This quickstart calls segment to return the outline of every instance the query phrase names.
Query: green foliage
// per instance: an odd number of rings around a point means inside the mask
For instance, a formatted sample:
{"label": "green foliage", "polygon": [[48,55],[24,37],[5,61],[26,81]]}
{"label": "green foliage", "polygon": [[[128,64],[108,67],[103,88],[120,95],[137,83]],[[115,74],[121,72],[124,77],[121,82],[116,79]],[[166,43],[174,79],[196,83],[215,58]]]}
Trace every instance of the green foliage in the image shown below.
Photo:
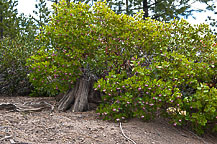
{"label": "green foliage", "polygon": [[27,75],[29,73],[27,67],[25,66],[26,60],[30,55],[34,53],[35,47],[33,46],[37,44],[32,41],[30,43],[24,36],[22,37],[18,36],[17,35],[16,40],[8,38],[5,38],[0,41],[0,67],[1,65],[0,73],[5,75],[4,76],[5,80],[4,82],[0,84],[1,91],[0,92],[1,94],[14,95],[26,95],[30,93],[31,85],[29,82]]}
{"label": "green foliage", "polygon": [[36,16],[39,18],[34,18],[33,16],[33,18],[36,22],[38,27],[41,27],[45,25],[49,22],[49,17],[51,13],[51,10],[50,12],[47,6],[47,4],[45,0],[39,0],[37,4],[35,6],[36,10],[33,10],[33,13],[37,15]]}
{"label": "green foliage", "polygon": [[208,1],[207,5],[206,6],[206,13],[210,13],[207,15],[207,19],[205,20],[207,24],[208,23],[210,26],[210,28],[215,35],[217,34],[216,27],[217,29],[217,22],[216,18],[217,12],[217,5],[215,1]]}
{"label": "green foliage", "polygon": [[4,27],[4,32],[8,32],[9,36],[6,33],[4,38],[0,40],[0,64],[1,68],[0,70],[0,74],[4,74],[5,81],[4,82],[0,84],[0,93],[2,94],[13,95],[25,95],[29,94],[32,87],[27,77],[27,75],[29,72],[26,66],[25,67],[26,62],[26,58],[35,53],[41,45],[40,43],[36,42],[35,37],[37,33],[37,27],[34,23],[33,19],[30,17],[25,17],[23,13],[19,16],[16,15],[16,19],[17,25],[12,28],[12,25],[10,25],[11,30],[15,29],[17,31],[10,31],[14,33],[11,36],[10,34],[5,27],[7,27],[7,24],[3,23],[5,25]]}
{"label": "green foliage", "polygon": [[[197,1],[183,0],[156,0],[123,0],[107,0],[108,4],[116,13],[121,14],[119,13],[124,13],[129,15],[133,15],[137,12],[141,10],[144,10],[144,12],[147,8],[147,13],[145,16],[151,17],[153,19],[163,21],[169,21],[174,18],[181,18],[181,16],[187,17],[192,16],[193,12],[203,12],[204,10],[197,8],[192,7],[192,6],[195,2],[199,2],[208,5],[209,2],[213,2],[210,0]],[[144,3],[147,3],[147,5],[144,5]],[[90,0],[86,0],[88,1]]]}
{"label": "green foliage", "polygon": [[216,14],[217,16],[217,11],[216,6],[217,6],[215,2],[213,1],[210,3],[209,4],[206,8],[208,11],[213,13],[214,15],[214,16],[209,15],[208,17],[207,15],[207,19],[205,21],[209,22],[210,25],[212,29],[214,34],[217,34],[217,30],[216,32],[217,28],[216,30],[217,24],[216,20],[215,17]]}
{"label": "green foliage", "polygon": [[[56,5],[55,8],[59,15],[53,15],[52,20],[42,33],[40,33],[38,40],[46,45],[40,48],[37,55],[32,56],[28,61],[28,66],[30,66],[32,71],[30,79],[33,84],[38,87],[44,88],[51,93],[55,94],[58,90],[63,91],[67,90],[71,84],[72,84],[81,76],[87,76],[92,73],[97,75],[106,74],[108,70],[113,68],[113,63],[125,63],[133,53],[135,55],[141,53],[136,49],[139,49],[140,45],[144,45],[142,37],[139,32],[143,29],[141,20],[142,18],[142,13],[138,13],[134,18],[126,15],[117,15],[103,3],[97,3],[91,10],[89,5],[85,4],[76,4],[72,3],[68,6],[64,0],[58,5]],[[144,36],[146,35],[149,43],[154,39],[145,33]],[[152,24],[151,20],[148,21],[147,26]],[[138,34],[138,37],[133,36]],[[128,39],[133,39],[129,41]]]}
{"label": "green foliage", "polygon": [[[121,71],[111,71],[108,76],[99,80],[95,85],[95,89],[104,93],[103,102],[98,109],[99,114],[105,119],[108,120],[122,121],[130,117],[138,117],[147,120],[154,118],[155,116],[162,115],[170,118],[174,125],[185,125],[190,123],[193,129],[202,134],[205,128],[216,128],[215,124],[217,116],[216,90],[217,76],[217,49],[214,43],[215,38],[211,33],[206,25],[200,25],[196,28],[189,25],[186,21],[183,20],[179,21],[175,20],[168,24],[164,25],[162,35],[164,35],[165,39],[155,39],[154,43],[159,43],[158,47],[154,47],[150,45],[154,51],[151,55],[142,55],[144,57],[134,58],[130,61],[130,65],[132,72],[122,67]],[[153,37],[153,33],[148,34]],[[158,28],[154,30],[158,32]]]}
{"label": "green foliage", "polygon": [[19,31],[18,26],[19,28],[19,20],[17,19],[17,15],[18,13],[16,8],[14,8],[18,5],[18,1],[16,0],[1,0],[0,3],[0,38],[7,37],[15,37]]}
{"label": "green foliage", "polygon": [[208,25],[200,25],[193,27],[184,20],[175,20],[168,23],[161,22],[149,19],[143,22],[143,12],[138,13],[133,17],[123,14],[119,15],[114,13],[105,3],[101,2],[96,3],[91,9],[89,5],[82,3],[74,4],[76,3],[67,4],[66,1],[62,1],[57,5],[53,5],[58,15],[53,15],[51,21],[41,32],[38,38],[39,42],[44,44],[37,53],[29,58],[27,62],[31,72],[29,77],[34,86],[41,90],[53,95],[60,91],[65,91],[74,84],[77,79],[81,77],[91,78],[92,74],[102,77],[95,85],[95,89],[104,93],[103,102],[99,107],[98,111],[103,118],[118,121],[124,120],[130,117],[139,117],[143,119],[152,119],[157,116],[161,115],[169,117],[175,125],[181,125],[190,124],[198,133],[202,133],[205,127],[215,125],[217,113],[216,112],[216,84],[217,50],[214,44],[215,38],[209,30]]}
{"label": "green foliage", "polygon": [[[191,6],[196,2],[199,2],[207,5],[208,7],[210,2],[213,2],[210,0],[205,0],[201,1],[195,0],[197,1],[183,0],[155,0],[110,0],[106,0],[107,4],[115,13],[120,14],[125,14],[133,16],[135,14],[141,10],[147,10],[147,14],[143,15],[146,16],[153,18],[152,19],[163,21],[169,21],[174,18],[180,19],[183,16],[187,18],[190,16],[193,16],[193,12],[204,12],[204,10],[199,8],[195,8]],[[73,1],[74,3],[78,3],[80,2],[88,4],[92,6],[93,4],[97,2],[103,1],[105,0],[70,0]],[[57,0],[53,0],[52,2],[58,2]],[[144,3],[148,3],[145,6]],[[67,2],[71,1],[69,0]]]}

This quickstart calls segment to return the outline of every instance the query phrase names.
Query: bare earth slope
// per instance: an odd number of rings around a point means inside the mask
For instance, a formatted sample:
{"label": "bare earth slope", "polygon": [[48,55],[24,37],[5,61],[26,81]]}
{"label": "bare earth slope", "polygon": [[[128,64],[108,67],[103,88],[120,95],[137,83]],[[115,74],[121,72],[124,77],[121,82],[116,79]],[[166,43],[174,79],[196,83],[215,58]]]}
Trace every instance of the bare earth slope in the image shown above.
{"label": "bare earth slope", "polygon": [[[126,123],[122,123],[122,127],[123,131],[121,131],[120,124],[101,120],[97,118],[95,111],[85,112],[81,113],[61,112],[53,111],[48,107],[43,109],[35,109],[27,111],[13,111],[6,109],[0,109],[0,144],[73,144],[131,144],[133,142],[126,139],[123,135],[123,133],[137,144],[201,144],[205,143],[210,144],[217,144],[217,137],[206,134],[204,137],[199,137],[192,132],[171,126],[165,120],[159,119],[152,122],[143,122],[137,119],[132,119]],[[19,104],[28,104],[40,102],[43,102],[54,106],[56,103],[54,98],[42,98],[20,97],[0,97],[0,104],[4,103]]]}

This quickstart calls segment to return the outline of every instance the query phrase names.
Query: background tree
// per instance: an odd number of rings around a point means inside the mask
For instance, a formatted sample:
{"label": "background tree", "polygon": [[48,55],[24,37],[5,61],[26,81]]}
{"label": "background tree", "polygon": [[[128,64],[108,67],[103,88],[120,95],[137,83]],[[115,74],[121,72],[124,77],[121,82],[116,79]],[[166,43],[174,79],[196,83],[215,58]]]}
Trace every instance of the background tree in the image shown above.
{"label": "background tree", "polygon": [[[113,10],[118,14],[123,13],[130,15],[134,15],[137,12],[141,10],[142,10],[146,13],[144,13],[144,18],[149,17],[158,20],[168,21],[174,18],[179,18],[182,16],[189,17],[187,16],[192,16],[192,13],[196,11],[198,12],[202,12],[204,10],[197,8],[199,9],[192,8],[192,4],[196,3],[194,2],[199,2],[204,3],[208,5],[208,4],[211,0],[162,0],[107,0],[108,4],[111,8]],[[73,2],[84,2],[92,5],[92,3],[98,1],[102,1],[100,0],[73,0]]]}
{"label": "background tree", "polygon": [[48,0],[57,4],[58,2],[58,0]]}
{"label": "background tree", "polygon": [[179,18],[182,16],[189,17],[187,16],[192,16],[192,12],[199,11],[197,12],[201,12],[203,11],[202,9],[198,9],[192,8],[192,4],[199,1],[199,2],[207,4],[210,0],[193,0],[195,1],[187,0],[129,0],[121,1],[123,0],[118,0],[112,1],[114,0],[110,0],[108,1],[114,10],[118,13],[124,13],[132,15],[141,10],[142,10],[146,13],[144,13],[144,18],[146,17],[150,17],[154,19],[159,20],[168,21],[174,18]]}
{"label": "background tree", "polygon": [[16,0],[1,0],[0,3],[0,34],[1,38],[8,36],[11,37],[15,37],[16,35],[19,31],[19,20],[17,18],[18,12],[16,8],[17,4],[18,6],[18,1]]}
{"label": "background tree", "polygon": [[[57,0],[48,0],[57,4],[59,1]],[[82,0],[72,0],[73,2],[80,1],[82,2]],[[72,1],[70,0],[66,0],[67,3],[70,3]],[[90,0],[88,0],[88,1],[89,1]]]}
{"label": "background tree", "polygon": [[[216,35],[217,33],[216,29],[217,27],[217,19],[212,16],[208,16],[206,20],[209,24],[210,24],[211,28]],[[207,7],[206,9],[209,11],[212,11],[214,15],[217,15],[217,9],[216,8],[217,6],[215,2],[211,2]]]}
{"label": "background tree", "polygon": [[49,15],[51,14],[51,10],[50,12],[47,6],[47,4],[45,0],[37,0],[38,3],[35,5],[36,10],[33,10],[33,13],[36,14],[36,18],[34,17],[32,17],[35,21],[37,23],[38,27],[41,27],[48,23],[49,19]]}
{"label": "background tree", "polygon": [[16,6],[18,1],[10,1],[4,0],[6,1],[1,1],[1,6],[2,19],[1,28],[0,26],[2,38],[0,42],[0,64],[1,68],[0,70],[0,74],[4,76],[4,81],[0,83],[0,93],[10,95],[28,95],[33,88],[27,76],[29,72],[26,66],[26,58],[32,55],[42,46],[41,43],[36,40],[36,36],[38,35],[39,31],[39,27],[44,26],[48,21],[48,14],[50,13],[43,0],[39,2],[37,9],[38,18],[34,18],[34,17],[30,15],[27,17],[22,14],[18,16]]}

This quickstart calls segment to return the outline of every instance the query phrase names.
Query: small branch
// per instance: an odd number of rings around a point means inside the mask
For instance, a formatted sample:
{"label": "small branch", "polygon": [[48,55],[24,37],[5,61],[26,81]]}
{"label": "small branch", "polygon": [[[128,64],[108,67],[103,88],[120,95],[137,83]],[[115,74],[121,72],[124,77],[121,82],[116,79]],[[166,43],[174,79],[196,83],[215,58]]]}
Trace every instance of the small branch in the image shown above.
{"label": "small branch", "polygon": [[16,142],[12,139],[9,140],[11,144],[15,144]]}
{"label": "small branch", "polygon": [[150,8],[154,5],[156,5],[162,3],[164,1],[158,1],[156,2],[155,2],[149,5],[148,8]]}
{"label": "small branch", "polygon": [[51,108],[52,113],[54,110],[54,106],[49,103],[44,101],[44,103],[50,106]]}
{"label": "small branch", "polygon": [[12,138],[11,134],[10,136],[5,136],[5,137],[0,139],[0,141],[4,141],[4,140]]}
{"label": "small branch", "polygon": [[134,144],[136,144],[136,142],[131,139],[124,134],[121,124],[121,121],[120,123],[120,127],[122,134],[126,139],[130,141]]}

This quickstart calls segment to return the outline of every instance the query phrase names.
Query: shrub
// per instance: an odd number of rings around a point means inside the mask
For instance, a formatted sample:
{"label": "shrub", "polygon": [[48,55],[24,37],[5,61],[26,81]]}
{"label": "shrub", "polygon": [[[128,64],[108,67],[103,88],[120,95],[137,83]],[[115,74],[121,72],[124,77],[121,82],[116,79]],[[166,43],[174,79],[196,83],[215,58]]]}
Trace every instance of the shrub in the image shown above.
{"label": "shrub", "polygon": [[[124,120],[130,117],[139,117],[143,119],[152,119],[156,116],[161,115],[169,117],[175,125],[181,125],[190,123],[194,129],[201,133],[205,127],[211,124],[215,125],[216,115],[216,49],[214,42],[215,37],[211,33],[206,25],[192,26],[184,20],[175,20],[170,23],[161,22],[149,19],[142,20],[142,11],[133,17],[122,14],[118,16],[102,2],[98,2],[91,8],[87,5],[83,3],[76,4],[72,3],[67,5],[65,1],[61,1],[59,5],[54,5],[58,15],[53,15],[50,23],[41,32],[38,38],[39,41],[45,44],[39,51],[28,60],[27,64],[31,69],[30,80],[35,86],[53,94],[59,91],[65,91],[74,84],[76,80],[82,77],[90,78],[93,74],[101,78],[95,85],[95,89],[104,93],[103,102],[97,110],[103,118],[118,121]],[[206,102],[203,101],[206,96]]]}
{"label": "shrub", "polygon": [[1,65],[0,74],[4,74],[4,80],[0,85],[0,92],[1,94],[12,95],[26,95],[30,93],[31,88],[31,84],[30,84],[27,76],[28,72],[28,68],[25,66],[26,62],[26,58],[28,58],[34,51],[34,47],[29,46],[31,45],[26,40],[24,43],[24,39],[18,36],[17,35],[16,39],[5,38],[0,40],[0,67]]}
{"label": "shrub", "polygon": [[[5,81],[0,84],[0,93],[2,94],[13,95],[27,95],[29,94],[31,89],[33,88],[27,76],[29,72],[28,68],[26,66],[26,59],[28,58],[35,53],[42,44],[35,41],[35,36],[37,33],[37,27],[34,23],[32,18],[30,17],[25,17],[24,14],[19,15],[21,16],[17,16],[17,25],[10,29],[13,34],[13,36],[9,37],[3,37],[0,41],[0,64],[1,68],[0,70],[0,74],[3,74],[5,79],[3,80]],[[12,30],[16,29],[16,32]]]}
{"label": "shrub", "polygon": [[[95,86],[95,90],[99,90],[104,93],[103,102],[98,109],[100,116],[107,120],[121,121],[131,117],[138,117],[146,120],[152,119],[158,115],[162,115],[170,118],[171,122],[175,125],[191,125],[194,130],[201,134],[208,127],[216,131],[217,110],[217,101],[216,88],[217,79],[216,75],[217,69],[217,56],[216,45],[213,45],[214,41],[214,36],[210,34],[206,26],[202,27],[201,25],[196,28],[191,27],[185,20],[179,21],[176,20],[167,25],[172,27],[167,29],[169,33],[173,33],[171,37],[164,41],[165,46],[163,48],[159,44],[160,53],[155,53],[147,63],[147,60],[150,56],[145,55],[139,58],[133,58],[130,63],[132,71],[130,73],[124,69],[120,72],[116,71],[111,71],[108,76],[99,80]],[[204,31],[204,36],[202,35],[202,31]],[[183,27],[186,29],[180,28],[176,27]],[[199,34],[198,30],[202,30]],[[203,44],[205,40],[207,44]]]}
{"label": "shrub", "polygon": [[[43,89],[48,92],[54,94],[60,91],[65,91],[74,84],[77,79],[84,76],[89,77],[93,75],[98,77],[105,76],[112,69],[120,70],[125,65],[132,55],[141,55],[141,53],[152,53],[152,47],[156,47],[159,44],[163,34],[160,30],[154,31],[152,30],[158,27],[162,28],[164,24],[156,21],[154,26],[151,18],[145,23],[141,22],[142,16],[142,12],[138,13],[134,18],[126,15],[118,15],[108,8],[104,2],[97,2],[91,9],[89,5],[82,3],[76,4],[72,2],[69,6],[65,1],[61,1],[60,4],[54,6],[57,11],[58,15],[53,15],[51,21],[41,32],[38,38],[40,42],[45,44],[45,46],[41,47],[37,54],[33,55],[28,61],[27,64],[32,72],[29,77],[34,86],[40,89]],[[153,43],[153,41],[158,41],[159,43]],[[144,30],[144,34],[140,32]],[[145,45],[146,49],[142,49]],[[144,41],[143,37],[147,39]],[[148,33],[154,33],[151,35]]]}

